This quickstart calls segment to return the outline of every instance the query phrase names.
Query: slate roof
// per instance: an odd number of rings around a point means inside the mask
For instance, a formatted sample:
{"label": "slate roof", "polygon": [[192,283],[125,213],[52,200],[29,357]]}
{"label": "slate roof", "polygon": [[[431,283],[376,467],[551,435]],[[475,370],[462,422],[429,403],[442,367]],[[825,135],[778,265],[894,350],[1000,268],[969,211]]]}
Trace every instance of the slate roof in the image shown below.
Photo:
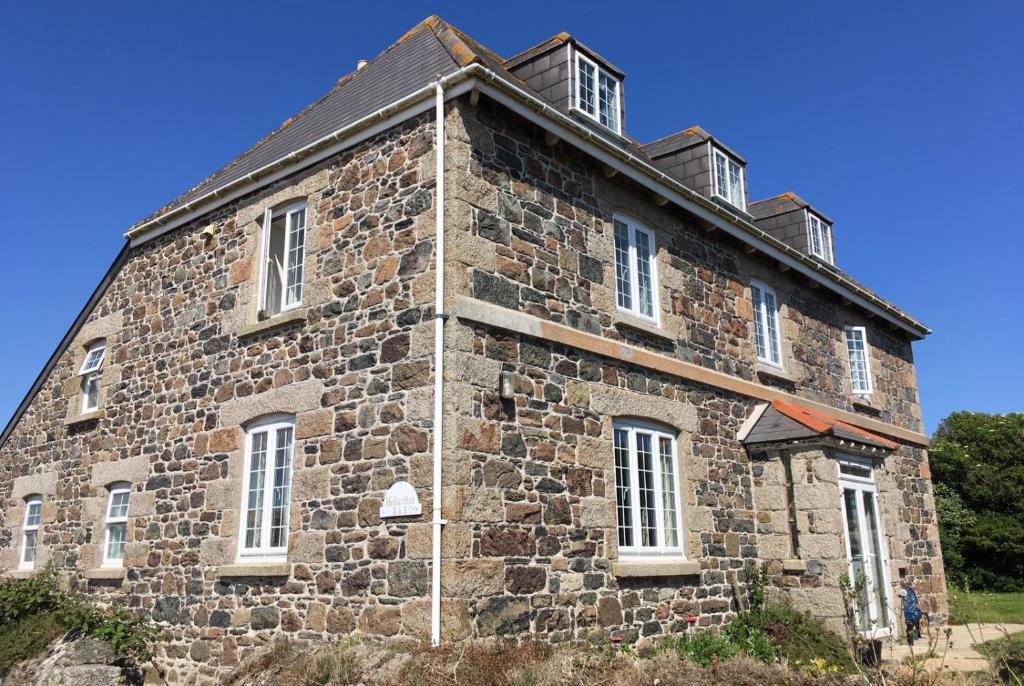
{"label": "slate roof", "polygon": [[862,445],[885,450],[894,450],[900,447],[897,443],[837,419],[826,414],[781,401],[775,400],[765,410],[744,439],[745,446],[764,443],[789,442],[832,437]]}
{"label": "slate roof", "polygon": [[651,158],[655,158],[711,140],[720,148],[745,165],[746,161],[742,156],[700,126],[695,125],[681,131],[640,146],[644,153]]}
{"label": "slate roof", "polygon": [[834,222],[826,215],[796,194],[792,192],[786,192],[776,196],[748,203],[747,210],[756,219],[771,217],[790,212],[807,208],[830,224]]}
{"label": "slate roof", "polygon": [[390,47],[363,67],[340,78],[332,89],[226,165],[137,224],[141,224],[241,178],[252,172],[285,156],[435,81],[438,75],[447,75],[457,70],[460,66],[450,44],[446,45],[440,36],[443,23],[433,17],[417,25]]}

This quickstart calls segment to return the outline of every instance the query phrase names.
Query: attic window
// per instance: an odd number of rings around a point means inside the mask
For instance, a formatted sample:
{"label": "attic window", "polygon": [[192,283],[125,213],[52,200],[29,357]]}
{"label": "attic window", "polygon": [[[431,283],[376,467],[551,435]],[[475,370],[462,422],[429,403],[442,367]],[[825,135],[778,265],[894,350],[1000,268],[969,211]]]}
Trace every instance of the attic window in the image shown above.
{"label": "attic window", "polygon": [[831,228],[828,224],[812,213],[808,212],[808,231],[809,235],[808,240],[809,252],[831,264],[834,264],[834,257]]}
{"label": "attic window", "polygon": [[745,211],[745,185],[744,170],[739,163],[717,148],[712,148],[714,172],[713,178],[714,184],[714,194],[724,199],[735,207]]}
{"label": "attic window", "polygon": [[300,306],[302,301],[305,232],[306,226],[306,203],[298,203],[275,212],[269,209],[265,211],[263,239],[263,279],[260,309],[261,318],[267,318]]}
{"label": "attic window", "polygon": [[620,109],[620,83],[614,76],[597,66],[597,64],[579,52],[576,52],[576,108],[583,113],[616,133],[620,133],[619,113]]}
{"label": "attic window", "polygon": [[101,339],[89,345],[84,360],[79,372],[82,382],[82,399],[81,412],[85,413],[98,409],[102,375],[101,368],[105,357],[106,341]]}

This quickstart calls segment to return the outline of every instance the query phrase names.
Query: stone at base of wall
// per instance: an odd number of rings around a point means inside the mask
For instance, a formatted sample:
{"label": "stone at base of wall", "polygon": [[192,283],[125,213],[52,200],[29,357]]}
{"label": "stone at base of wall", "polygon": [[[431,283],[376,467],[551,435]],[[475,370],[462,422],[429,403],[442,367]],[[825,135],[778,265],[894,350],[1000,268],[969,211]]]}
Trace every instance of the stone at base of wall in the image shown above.
{"label": "stone at base of wall", "polygon": [[279,562],[275,563],[243,563],[218,566],[217,572],[217,576],[221,578],[228,577],[273,577],[290,576],[292,567],[291,563],[285,562]]}
{"label": "stone at base of wall", "polygon": [[85,570],[83,574],[84,578],[88,579],[103,580],[116,580],[125,578],[127,570],[123,567],[101,567]]}
{"label": "stone at base of wall", "polygon": [[701,570],[700,562],[683,560],[660,561],[656,560],[630,561],[619,560],[613,563],[613,575],[618,578],[641,577],[690,576],[699,574]]}

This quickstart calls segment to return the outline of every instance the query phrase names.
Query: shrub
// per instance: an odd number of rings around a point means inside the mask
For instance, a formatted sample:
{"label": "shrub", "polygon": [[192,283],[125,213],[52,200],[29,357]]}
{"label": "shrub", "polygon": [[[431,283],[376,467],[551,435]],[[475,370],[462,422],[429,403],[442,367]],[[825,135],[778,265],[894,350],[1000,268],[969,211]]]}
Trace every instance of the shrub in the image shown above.
{"label": "shrub", "polygon": [[[119,607],[104,609],[96,606],[85,597],[65,590],[57,573],[49,567],[25,580],[6,579],[0,580],[0,626],[17,638],[23,653],[14,662],[39,654],[51,640],[61,633],[88,637],[109,642],[117,654],[141,663],[151,658],[151,644],[159,638],[159,629],[147,621],[134,617],[126,610]],[[21,625],[30,633],[23,636],[13,631]]]}
{"label": "shrub", "polygon": [[727,631],[737,638],[757,641],[761,639],[746,638],[763,634],[776,655],[794,664],[811,665],[823,661],[825,670],[834,665],[844,672],[853,672],[855,668],[845,643],[840,636],[826,629],[807,612],[800,612],[785,604],[774,602],[766,604],[759,612],[750,611],[741,613],[727,626]]}
{"label": "shrub", "polygon": [[49,613],[35,613],[11,622],[5,621],[0,624],[0,678],[7,674],[9,670],[21,661],[32,658],[42,653],[50,643],[64,633],[55,616]]}

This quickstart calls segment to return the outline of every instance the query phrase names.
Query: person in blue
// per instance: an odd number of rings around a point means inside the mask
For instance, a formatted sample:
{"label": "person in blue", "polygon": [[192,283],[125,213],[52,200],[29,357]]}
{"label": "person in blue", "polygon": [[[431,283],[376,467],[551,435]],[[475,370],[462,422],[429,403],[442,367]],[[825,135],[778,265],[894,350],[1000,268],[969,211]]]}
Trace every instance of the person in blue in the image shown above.
{"label": "person in blue", "polygon": [[921,638],[921,621],[924,617],[926,624],[929,620],[929,614],[920,609],[918,597],[913,588],[908,586],[900,590],[898,595],[901,599],[906,630],[907,641],[909,645],[913,645],[915,638]]}

